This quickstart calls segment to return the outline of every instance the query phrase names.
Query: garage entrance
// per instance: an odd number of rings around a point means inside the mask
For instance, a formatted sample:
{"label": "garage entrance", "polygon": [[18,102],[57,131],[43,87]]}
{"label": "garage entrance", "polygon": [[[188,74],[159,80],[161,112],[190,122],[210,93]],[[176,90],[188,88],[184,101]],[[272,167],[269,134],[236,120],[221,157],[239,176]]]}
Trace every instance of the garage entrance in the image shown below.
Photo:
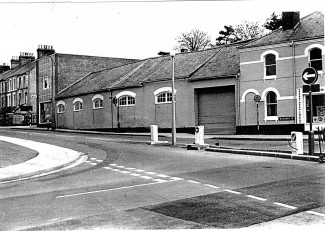
{"label": "garage entrance", "polygon": [[198,114],[197,115],[198,121],[198,125],[205,127],[205,133],[222,134],[235,134],[236,130],[236,118],[235,95],[235,86],[223,86],[223,87],[196,89]]}

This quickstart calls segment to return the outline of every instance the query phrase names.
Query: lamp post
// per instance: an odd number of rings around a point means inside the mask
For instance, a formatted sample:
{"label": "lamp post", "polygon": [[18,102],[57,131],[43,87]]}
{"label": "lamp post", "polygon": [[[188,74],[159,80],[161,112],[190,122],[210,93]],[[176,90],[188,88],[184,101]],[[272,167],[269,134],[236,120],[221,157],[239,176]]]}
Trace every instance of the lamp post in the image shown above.
{"label": "lamp post", "polygon": [[171,57],[172,63],[172,145],[176,145],[176,111],[175,94],[175,54],[173,53],[167,52],[163,52],[161,51],[157,54],[160,55],[168,55]]}

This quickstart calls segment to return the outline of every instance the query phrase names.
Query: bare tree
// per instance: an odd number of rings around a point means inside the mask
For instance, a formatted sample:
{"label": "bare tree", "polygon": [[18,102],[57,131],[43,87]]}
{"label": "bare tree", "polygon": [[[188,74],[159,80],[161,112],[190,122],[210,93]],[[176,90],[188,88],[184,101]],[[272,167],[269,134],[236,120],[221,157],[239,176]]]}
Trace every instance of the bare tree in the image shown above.
{"label": "bare tree", "polygon": [[241,24],[237,25],[234,29],[236,37],[240,38],[240,41],[243,41],[255,38],[262,36],[266,34],[266,32],[264,28],[260,26],[258,22],[255,22],[243,21]]}
{"label": "bare tree", "polygon": [[207,32],[200,31],[199,29],[192,29],[191,31],[187,33],[183,33],[176,38],[176,39],[178,43],[178,46],[175,48],[179,50],[184,49],[186,49],[190,51],[194,51],[201,50],[205,49],[209,44],[210,46],[211,39]]}

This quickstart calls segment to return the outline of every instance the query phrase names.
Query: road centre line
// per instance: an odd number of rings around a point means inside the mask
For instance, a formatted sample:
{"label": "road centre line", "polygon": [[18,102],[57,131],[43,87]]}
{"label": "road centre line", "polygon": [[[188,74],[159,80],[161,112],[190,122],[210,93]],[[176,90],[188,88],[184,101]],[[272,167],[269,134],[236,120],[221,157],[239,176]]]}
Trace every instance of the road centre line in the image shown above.
{"label": "road centre line", "polygon": [[144,172],[146,171],[141,169],[137,169],[133,171],[140,172]]}
{"label": "road centre line", "polygon": [[255,196],[251,195],[246,195],[247,197],[258,200],[262,201],[266,201],[267,199]]}
{"label": "road centre line", "polygon": [[124,169],[128,170],[135,170],[135,168],[129,167]]}
{"label": "road centre line", "polygon": [[203,184],[208,187],[214,188],[218,189],[216,188],[220,188],[220,187],[208,184]]}
{"label": "road centre line", "polygon": [[157,177],[160,177],[165,178],[170,177],[170,176],[162,174],[158,174]]}
{"label": "road centre line", "polygon": [[121,171],[121,173],[127,174],[131,173],[128,171]]}
{"label": "road centre line", "polygon": [[90,162],[89,164],[93,165],[97,165],[97,163],[94,163]]}
{"label": "road centre line", "polygon": [[125,168],[125,166],[121,166],[117,165],[114,167],[121,168]]}
{"label": "road centre line", "polygon": [[292,206],[280,203],[277,202],[273,203],[273,204],[288,208],[293,209],[297,209],[297,207]]}
{"label": "road centre line", "polygon": [[224,191],[235,194],[241,194],[243,193],[231,190],[222,190]]}
{"label": "road centre line", "polygon": [[135,176],[139,176],[141,175],[136,173],[132,173],[130,175]]}
{"label": "road centre line", "polygon": [[55,198],[63,198],[77,196],[91,194],[103,192],[113,191],[117,190],[133,188],[145,186],[153,185],[161,183],[163,183],[163,181],[160,181],[156,182],[144,184],[140,184],[138,185],[128,186],[122,187],[109,189],[99,190],[86,192],[80,193],[70,194],[58,196]]}
{"label": "road centre line", "polygon": [[144,172],[147,174],[152,175],[156,175],[158,173],[152,172]]}
{"label": "road centre line", "polygon": [[200,182],[191,180],[186,180],[191,183],[200,184]]}
{"label": "road centre line", "polygon": [[325,214],[317,212],[311,211],[307,211],[305,212],[311,214],[325,217]]}

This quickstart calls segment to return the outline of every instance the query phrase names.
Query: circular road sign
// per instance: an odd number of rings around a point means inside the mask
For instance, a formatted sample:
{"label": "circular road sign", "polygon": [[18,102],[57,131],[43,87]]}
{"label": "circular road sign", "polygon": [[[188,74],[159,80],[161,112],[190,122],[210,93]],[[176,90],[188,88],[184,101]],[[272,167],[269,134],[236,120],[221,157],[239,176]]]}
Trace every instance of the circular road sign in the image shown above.
{"label": "circular road sign", "polygon": [[254,98],[255,103],[256,102],[260,102],[261,98],[261,96],[259,95],[255,95]]}
{"label": "circular road sign", "polygon": [[310,67],[309,67],[305,69],[302,74],[302,79],[305,84],[311,85],[315,83],[317,81],[318,77],[318,73],[314,68]]}

